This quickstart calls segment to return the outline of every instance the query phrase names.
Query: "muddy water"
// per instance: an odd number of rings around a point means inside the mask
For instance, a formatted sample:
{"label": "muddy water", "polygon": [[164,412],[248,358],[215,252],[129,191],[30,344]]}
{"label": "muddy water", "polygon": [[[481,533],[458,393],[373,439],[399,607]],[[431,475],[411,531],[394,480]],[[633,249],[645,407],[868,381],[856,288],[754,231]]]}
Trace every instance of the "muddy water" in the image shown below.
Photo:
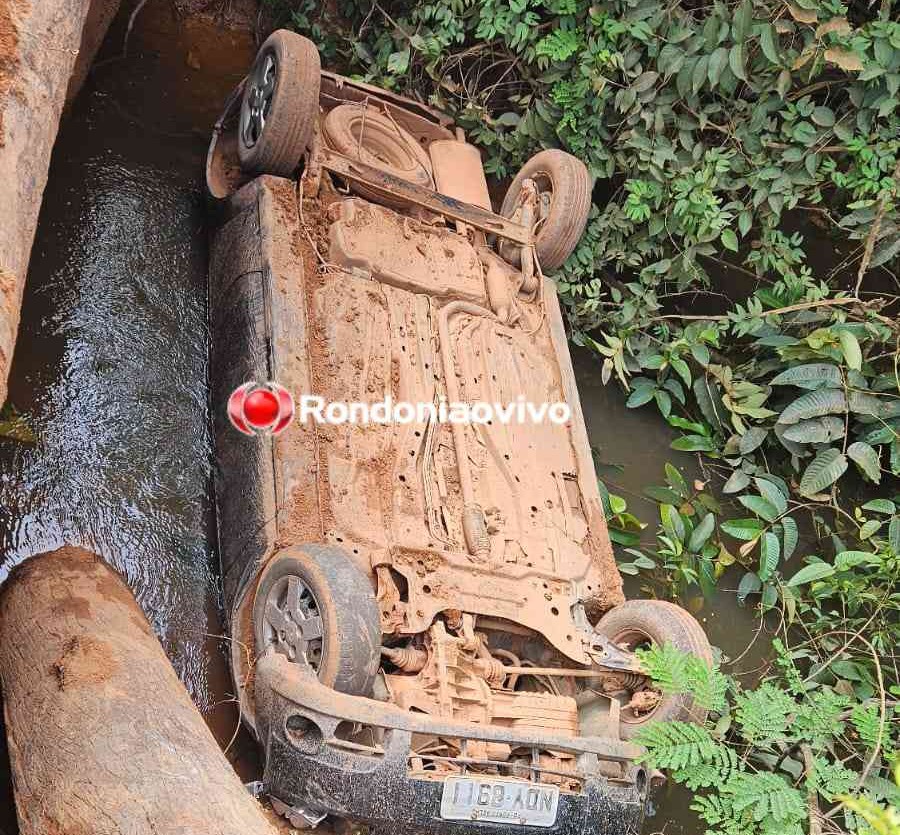
{"label": "muddy water", "polygon": [[[209,493],[212,448],[207,416],[206,248],[201,173],[209,129],[228,90],[241,76],[254,51],[249,39],[192,22],[179,28],[168,3],[150,1],[137,19],[126,59],[119,59],[125,19],[115,25],[94,72],[60,129],[34,248],[8,398],[31,428],[33,443],[0,442],[0,583],[18,562],[68,541],[97,550],[126,576],[179,673],[224,748],[238,725],[220,641],[219,594]],[[0,788],[0,833],[9,834],[14,828],[5,780]],[[254,770],[236,746],[230,752],[245,773]]]}
{"label": "muddy water", "polygon": [[[668,461],[677,466],[688,481],[701,476],[694,456],[673,451],[669,445],[676,436],[653,407],[634,410],[625,408],[625,399],[614,384],[603,386],[600,376],[600,363],[586,350],[573,348],[573,361],[588,432],[599,461],[606,465],[602,478],[610,490],[626,499],[630,511],[648,524],[641,541],[651,543],[658,524],[658,505],[641,493],[647,485],[664,484],[664,463]],[[757,640],[753,640],[759,624],[753,610],[737,605],[736,588],[743,570],[724,575],[713,599],[706,601],[696,592],[678,602],[693,613],[702,624],[712,645],[723,653],[726,659],[741,659],[730,671],[751,673],[758,667],[770,644],[764,634]],[[681,787],[666,785],[653,798],[653,813],[644,826],[646,834],[664,831],[667,835],[693,835],[697,830],[696,818],[688,807],[691,801],[691,794]],[[639,577],[625,577],[625,591],[628,598],[645,597],[653,593]]]}
{"label": "muddy water", "polygon": [[[232,743],[237,721],[219,635],[219,593],[209,491],[211,451],[206,398],[206,239],[200,177],[208,132],[226,92],[242,74],[253,51],[248,39],[192,21],[176,23],[167,4],[151,0],[137,19],[126,59],[118,59],[125,17],[114,28],[91,80],[61,127],[34,251],[9,397],[34,434],[34,443],[0,443],[0,582],[19,561],[69,540],[97,550],[125,574],[196,703],[245,779],[256,777],[252,748],[242,736]],[[671,459],[691,475],[692,460],[668,449],[672,434],[654,411],[627,411],[618,390],[600,385],[598,363],[586,353],[575,353],[576,370],[589,431],[603,461],[623,468],[606,483],[628,499],[632,510],[653,524],[654,504],[639,497],[644,485],[661,482],[663,461]],[[712,641],[733,656],[742,650],[753,630],[752,618],[728,592],[699,610],[696,600],[685,601],[703,620]],[[685,794],[667,791],[646,831],[692,832]],[[15,826],[0,746],[0,835],[11,835]],[[641,595],[640,583],[629,578],[629,596]]]}

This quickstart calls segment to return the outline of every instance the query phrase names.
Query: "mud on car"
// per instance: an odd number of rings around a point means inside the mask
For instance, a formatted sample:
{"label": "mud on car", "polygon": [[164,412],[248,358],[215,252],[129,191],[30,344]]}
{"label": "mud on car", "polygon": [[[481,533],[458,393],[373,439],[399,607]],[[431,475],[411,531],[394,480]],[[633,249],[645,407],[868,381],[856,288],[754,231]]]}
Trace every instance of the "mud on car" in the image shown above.
{"label": "mud on car", "polygon": [[[632,737],[645,722],[659,719],[703,719],[688,698],[653,691],[633,650],[654,643],[670,643],[710,661],[706,636],[691,615],[669,602],[624,599],[609,540],[554,285],[545,277],[570,255],[585,227],[593,183],[582,163],[559,150],[539,152],[514,179],[497,212],[492,206],[479,154],[447,117],[415,101],[324,71],[311,41],[280,30],[263,44],[248,76],[233,93],[215,129],[207,162],[207,185],[220,215],[211,251],[210,289],[213,392],[217,457],[215,488],[223,587],[232,638],[231,665],[244,719],[265,752],[264,790],[296,825],[313,826],[331,814],[382,831],[505,832],[533,826],[554,833],[638,831],[650,780]],[[245,437],[225,416],[230,393],[248,381],[275,381],[295,395],[311,393],[330,401],[440,403],[568,402],[569,423],[446,423],[428,418],[407,423],[329,425],[299,421],[282,433]]]}

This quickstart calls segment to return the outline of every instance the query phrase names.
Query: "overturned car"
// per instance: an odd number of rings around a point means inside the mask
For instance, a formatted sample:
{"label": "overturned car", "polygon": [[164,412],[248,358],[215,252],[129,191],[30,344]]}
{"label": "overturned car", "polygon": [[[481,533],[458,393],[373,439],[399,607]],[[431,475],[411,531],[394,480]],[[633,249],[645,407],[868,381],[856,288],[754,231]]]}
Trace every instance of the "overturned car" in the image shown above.
{"label": "overturned car", "polygon": [[[688,698],[653,690],[633,650],[667,641],[710,661],[710,648],[699,624],[680,607],[659,601],[625,600],[611,549],[554,285],[543,276],[570,255],[586,225],[592,182],[582,163],[561,151],[540,152],[515,177],[498,213],[492,207],[479,154],[446,117],[419,103],[321,70],[315,45],[294,33],[279,30],[264,43],[247,78],[232,95],[215,129],[207,161],[207,185],[221,215],[212,245],[210,276],[213,395],[217,457],[215,488],[223,585],[232,638],[231,665],[244,719],[265,751],[264,790],[296,825],[313,826],[330,814],[383,831],[504,832],[534,826],[552,833],[639,831],[650,781],[633,736],[647,720],[703,718]],[[274,381],[295,395],[311,394],[326,402],[402,401],[436,406],[402,422],[296,422],[285,431],[249,436],[235,430],[225,412],[231,393],[249,381]],[[568,421],[448,421],[435,418],[444,403],[566,403]]]}

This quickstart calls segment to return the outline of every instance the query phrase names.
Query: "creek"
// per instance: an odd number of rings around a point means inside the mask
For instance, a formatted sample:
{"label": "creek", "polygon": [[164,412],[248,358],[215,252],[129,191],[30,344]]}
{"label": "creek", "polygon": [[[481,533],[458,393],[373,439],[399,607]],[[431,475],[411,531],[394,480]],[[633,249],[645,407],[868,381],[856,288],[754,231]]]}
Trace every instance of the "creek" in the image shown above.
{"label": "creek", "polygon": [[[213,459],[207,400],[206,228],[202,187],[203,164],[209,132],[227,92],[242,77],[255,51],[249,34],[216,27],[193,18],[178,20],[169,5],[150,1],[137,17],[124,58],[120,54],[128,14],[117,19],[87,85],[63,120],[54,153],[32,258],[8,399],[34,435],[30,442],[0,441],[0,582],[26,557],[72,542],[92,548],[125,575],[189,692],[244,781],[258,778],[259,764],[252,743],[239,728],[223,647],[210,478]],[[694,478],[692,457],[670,451],[671,431],[654,410],[627,411],[620,390],[601,384],[599,362],[577,349],[574,358],[588,430],[601,460],[622,468],[606,482],[639,517],[655,525],[656,504],[640,496],[644,486],[662,482],[664,461],[670,460]],[[702,621],[712,642],[733,658],[749,643],[757,626],[751,611],[738,607],[731,582],[712,601],[682,600]],[[692,832],[685,792],[665,788],[656,796],[656,814],[644,831]],[[0,726],[0,835],[16,833],[4,733]],[[628,596],[641,596],[640,580],[628,578]]]}

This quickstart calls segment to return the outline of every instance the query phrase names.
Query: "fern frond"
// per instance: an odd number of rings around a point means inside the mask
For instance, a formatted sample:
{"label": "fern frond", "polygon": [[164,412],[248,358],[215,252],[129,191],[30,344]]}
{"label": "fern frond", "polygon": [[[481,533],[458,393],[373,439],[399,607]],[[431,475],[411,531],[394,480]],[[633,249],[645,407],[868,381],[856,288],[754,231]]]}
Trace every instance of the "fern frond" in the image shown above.
{"label": "fern frond", "polygon": [[775,660],[776,665],[781,669],[783,677],[787,685],[787,689],[795,696],[802,696],[805,692],[805,688],[802,677],[789,650],[788,650],[780,639],[776,638],[772,642],[772,646],[776,655]]}
{"label": "fern frond", "polygon": [[737,771],[722,787],[722,794],[728,796],[734,810],[738,812],[747,811],[763,830],[777,826],[778,831],[784,831],[797,826],[805,819],[807,812],[805,797],[800,791],[792,787],[778,774],[767,772],[750,773]]}
{"label": "fern frond", "polygon": [[691,723],[676,721],[670,722],[654,722],[649,724],[639,732],[635,740],[647,750],[646,760],[657,768],[682,770],[690,767],[709,762],[716,756],[715,751],[717,744],[707,729]]}
{"label": "fern frond", "polygon": [[855,785],[858,778],[857,774],[843,767],[840,763],[830,761],[822,757],[814,757],[811,771],[806,780],[807,786],[818,792],[827,801],[832,802],[837,795],[844,794],[851,790]]}
{"label": "fern frond", "polygon": [[690,694],[699,707],[712,712],[721,713],[725,708],[730,679],[718,669],[718,665],[708,666],[705,661],[690,653],[679,649],[671,644],[665,644],[638,651],[638,656],[645,670],[656,686],[665,694]]}
{"label": "fern frond", "polygon": [[[879,729],[881,724],[879,706],[873,703],[863,705],[859,704],[853,707],[850,716],[850,721],[860,739],[868,749],[874,748],[879,739]],[[891,728],[890,723],[892,716],[892,709],[888,708],[885,724],[881,737],[881,744],[884,749],[891,749]]]}
{"label": "fern frond", "polygon": [[729,779],[733,773],[741,769],[742,765],[734,749],[720,743],[716,742],[713,749],[708,752],[706,761],[694,765],[687,769],[674,770],[671,775],[674,781],[684,785],[689,789],[694,790],[721,785]]}
{"label": "fern frond", "polygon": [[707,830],[707,835],[714,833],[725,835],[750,835],[751,829],[748,829],[744,814],[735,812],[729,798],[719,795],[699,796],[694,797],[690,807],[694,811],[708,824],[716,829]]}
{"label": "fern frond", "polygon": [[691,656],[687,664],[687,672],[689,676],[688,691],[699,706],[711,712],[722,713],[726,707],[727,701],[726,697],[729,687],[730,681],[728,677],[720,671],[716,665],[710,667],[701,659],[695,656]]}
{"label": "fern frond", "polygon": [[797,704],[787,693],[769,682],[764,682],[756,690],[741,692],[735,699],[735,718],[745,739],[751,744],[763,746],[786,733],[792,717],[797,709]]}
{"label": "fern frond", "polygon": [[850,703],[850,699],[833,691],[821,689],[808,694],[805,702],[797,706],[797,712],[791,728],[793,738],[809,742],[814,748],[821,749],[832,739],[843,734],[845,721],[841,716]]}

